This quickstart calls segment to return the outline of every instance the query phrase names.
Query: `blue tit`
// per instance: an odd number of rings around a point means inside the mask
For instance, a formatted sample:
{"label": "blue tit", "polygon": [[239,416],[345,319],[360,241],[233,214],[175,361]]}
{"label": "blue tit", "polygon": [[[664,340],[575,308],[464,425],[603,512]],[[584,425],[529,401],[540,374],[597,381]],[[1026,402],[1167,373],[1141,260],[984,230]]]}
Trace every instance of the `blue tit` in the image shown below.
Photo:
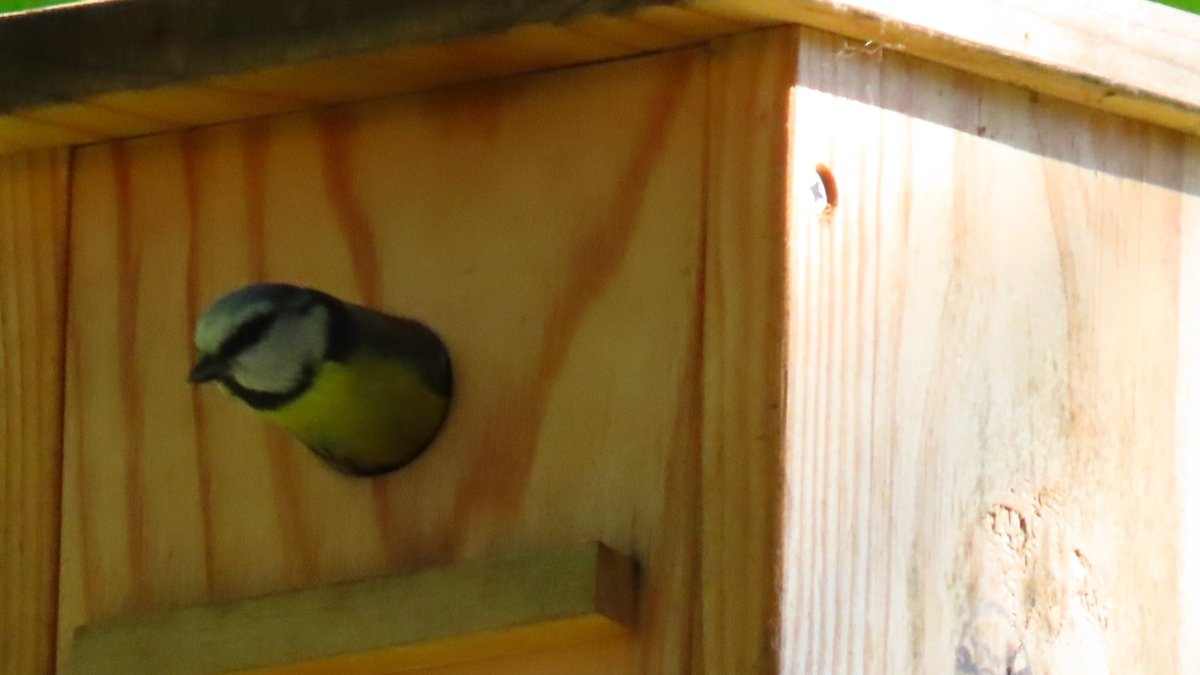
{"label": "blue tit", "polygon": [[345,302],[319,291],[285,284],[265,283],[244,287],[219,299],[197,322],[194,339],[199,358],[189,375],[190,383],[216,382],[223,390],[286,429],[333,467],[354,475],[376,475],[406,465],[433,441],[446,417],[453,389],[450,359],[441,338],[423,324]]}

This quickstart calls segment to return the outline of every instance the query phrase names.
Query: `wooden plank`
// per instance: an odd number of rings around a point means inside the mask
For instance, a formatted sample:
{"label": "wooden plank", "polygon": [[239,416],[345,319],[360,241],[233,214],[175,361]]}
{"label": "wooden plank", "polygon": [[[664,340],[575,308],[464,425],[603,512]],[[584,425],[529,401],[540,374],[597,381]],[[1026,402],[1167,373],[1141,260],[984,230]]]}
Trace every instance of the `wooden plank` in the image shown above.
{"label": "wooden plank", "polygon": [[785,253],[787,178],[787,107],[789,86],[794,80],[796,52],[795,30],[788,29],[734,37],[717,43],[712,61],[707,202],[704,355],[703,522],[702,564],[704,673],[779,673],[778,653],[780,512],[782,507],[781,452],[783,448]]}
{"label": "wooden plank", "polygon": [[[360,100],[391,93],[406,93],[438,86],[513,74],[539,71],[561,66],[607,60],[646,50],[605,39],[595,39],[574,29],[544,24],[517,27],[497,35],[445,45],[412,46],[319,62],[299,64],[212,78],[211,84],[230,90],[263,93],[289,100],[327,103]],[[694,40],[674,37],[668,44],[675,47]]]}
{"label": "wooden plank", "polygon": [[[74,627],[123,616],[412,572],[433,565],[600,540],[643,563],[639,632],[593,645],[449,668],[445,672],[553,673],[689,672],[693,646],[693,612],[698,605],[699,299],[706,69],[703,53],[685,52],[366,104],[79,148],[73,170],[71,293],[67,374],[60,658],[66,657]],[[187,387],[192,324],[204,306],[232,288],[260,278],[298,282],[428,322],[446,339],[456,367],[455,409],[438,442],[411,467],[376,480],[354,480],[331,472],[309,452],[219,392]]]}
{"label": "wooden plank", "polygon": [[[746,27],[742,23],[671,8],[649,8],[630,15],[609,18],[594,15],[563,26],[545,23],[519,26],[497,34],[445,43],[409,44],[401,39],[401,46],[299,62],[250,68],[256,61],[210,68],[212,74],[201,77],[203,69],[185,78],[170,79],[152,87],[131,84],[113,85],[74,100],[64,96],[4,113],[5,105],[0,102],[0,153],[27,148],[117,138],[307,109],[317,104],[340,103],[427,90],[436,87],[636,55],[641,53],[696,44],[711,36]],[[251,52],[258,58],[271,50],[258,44]],[[43,74],[40,81],[53,81],[54,75]],[[103,81],[91,79],[88,87]],[[4,26],[0,21],[0,43]],[[112,74],[120,81],[122,72]]]}
{"label": "wooden plank", "polygon": [[1200,191],[1200,138],[1186,140],[1183,150],[1185,156],[1183,190],[1185,195],[1180,216],[1179,290],[1178,294],[1179,338],[1176,420],[1176,488],[1180,502],[1178,542],[1180,559],[1180,651],[1179,672],[1200,672],[1200,642],[1191,637],[1200,634],[1200,539],[1193,534],[1200,531],[1200,492],[1193,487],[1200,483],[1200,415],[1195,414],[1200,405],[1200,352],[1190,345],[1200,344],[1200,304],[1195,301],[1200,295]]}
{"label": "wooden plank", "polygon": [[0,76],[0,147],[19,148],[127,136],[196,125],[303,109],[313,104],[353,101],[479,79],[621,57],[687,45],[721,35],[779,23],[808,25],[846,35],[846,51],[891,49],[1137,119],[1200,134],[1200,17],[1143,0],[1095,0],[1083,6],[1069,0],[974,0],[947,5],[936,0],[612,0],[499,3],[476,0],[449,2],[362,3],[332,0],[244,3],[225,0],[184,7],[160,3],[92,3],[56,11],[0,19],[0,56],[7,69]]}
{"label": "wooden plank", "polygon": [[[1184,466],[1176,429],[1177,381],[1194,346],[1181,340],[1180,306],[1195,301],[1180,290],[1180,232],[1192,230],[1200,199],[1194,177],[1200,165],[1196,143],[1180,134],[1057,101],[890,52],[846,53],[842,38],[806,30],[802,36],[792,113],[793,153],[788,391],[789,429],[784,651],[785,672],[1185,672],[1179,650],[1195,637],[1183,632],[1184,578],[1196,579],[1195,559],[1180,559],[1181,509],[1196,468]],[[839,207],[827,217],[812,202],[813,165],[830,165],[839,186]]]}
{"label": "wooden plank", "polygon": [[502,560],[467,561],[406,576],[373,580],[220,604],[175,610],[131,620],[81,627],[68,672],[79,675],[158,673],[164,675],[200,675],[225,672],[386,674],[485,659],[595,640],[624,633],[635,624],[635,562],[600,544],[571,549],[542,551]]}
{"label": "wooden plank", "polygon": [[691,6],[719,15],[743,20],[797,23],[828,30],[866,43],[844,42],[844,51],[887,49],[904,52],[924,59],[1097,108],[1195,134],[1200,132],[1200,67],[1200,17],[1144,0],[1098,0],[1082,4],[1068,0],[980,0],[951,3],[929,0],[698,0]]}
{"label": "wooden plank", "polygon": [[54,654],[61,461],[62,384],[67,205],[67,153],[59,149],[0,157],[0,290],[0,542],[0,673],[42,673],[51,671]]}
{"label": "wooden plank", "polygon": [[79,99],[103,93],[192,82],[213,76],[371,52],[398,46],[452,41],[502,32],[524,24],[561,23],[592,14],[617,12],[630,3],[620,0],[587,0],[570,4],[521,0],[501,5],[486,0],[432,1],[393,3],[311,0],[284,2],[270,1],[250,4],[224,1],[173,7],[166,3],[95,3],[0,18],[0,43],[6,64],[0,109],[9,110]]}
{"label": "wooden plank", "polygon": [[0,142],[6,149],[5,153],[20,153],[34,149],[65,145],[77,144],[97,140],[98,136],[86,131],[36,119],[37,115],[14,115],[0,116]]}

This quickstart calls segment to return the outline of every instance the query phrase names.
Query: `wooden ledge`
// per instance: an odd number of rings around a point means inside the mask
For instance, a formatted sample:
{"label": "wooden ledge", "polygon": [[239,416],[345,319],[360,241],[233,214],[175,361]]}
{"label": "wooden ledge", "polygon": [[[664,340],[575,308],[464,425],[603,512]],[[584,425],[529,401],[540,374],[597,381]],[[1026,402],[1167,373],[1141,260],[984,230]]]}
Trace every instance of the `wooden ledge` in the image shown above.
{"label": "wooden ledge", "polygon": [[408,0],[286,0],[181,2],[168,0],[109,0],[0,17],[0,153],[41,146],[85,143],[396,94],[474,80],[618,58],[699,43],[717,36],[783,23],[809,25],[847,36],[846,56],[870,56],[882,49],[892,49],[1087,105],[1194,134],[1200,128],[1200,16],[1144,0],[992,0],[514,0]]}
{"label": "wooden ledge", "polygon": [[760,21],[800,23],[861,40],[860,44],[847,43],[846,56],[868,54],[883,49],[892,49],[980,75],[1169,128],[1200,135],[1200,16],[1147,0],[967,0],[695,0],[695,7],[713,6],[728,18],[752,17]]}
{"label": "wooden ledge", "polygon": [[402,577],[387,578],[220,604],[169,611],[140,618],[86,626],[78,628],[68,671],[75,675],[150,673],[173,675],[237,672],[290,674],[335,672],[350,675],[383,674],[533,651],[618,635],[633,625],[635,610],[635,563],[601,544],[574,549],[549,551],[506,560],[467,562]]}
{"label": "wooden ledge", "polygon": [[613,59],[696,44],[718,35],[747,30],[752,25],[688,9],[633,0],[430,0],[395,2],[376,0],[208,0],[204,2],[171,2],[167,0],[111,0],[0,18],[0,154],[35,147],[88,143],[425,90],[447,85]]}

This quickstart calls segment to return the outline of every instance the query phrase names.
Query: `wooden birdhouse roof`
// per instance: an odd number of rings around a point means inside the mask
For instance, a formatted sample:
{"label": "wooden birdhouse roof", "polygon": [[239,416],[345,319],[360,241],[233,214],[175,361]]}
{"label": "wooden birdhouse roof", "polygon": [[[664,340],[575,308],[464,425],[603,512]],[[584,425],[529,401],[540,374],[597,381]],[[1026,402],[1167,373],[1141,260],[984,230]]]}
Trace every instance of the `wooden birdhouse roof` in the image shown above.
{"label": "wooden birdhouse roof", "polygon": [[1191,133],[1200,131],[1200,16],[1143,0],[1099,0],[1083,5],[1065,0],[972,0],[954,3],[900,0],[524,0],[419,0],[403,2],[348,0],[219,0],[185,3],[156,0],[110,0],[0,16],[0,152],[50,145],[77,144],[406,92],[496,76],[612,59],[702,42],[713,37],[781,23],[805,24],[845,36],[847,52],[893,49],[1045,93]]}

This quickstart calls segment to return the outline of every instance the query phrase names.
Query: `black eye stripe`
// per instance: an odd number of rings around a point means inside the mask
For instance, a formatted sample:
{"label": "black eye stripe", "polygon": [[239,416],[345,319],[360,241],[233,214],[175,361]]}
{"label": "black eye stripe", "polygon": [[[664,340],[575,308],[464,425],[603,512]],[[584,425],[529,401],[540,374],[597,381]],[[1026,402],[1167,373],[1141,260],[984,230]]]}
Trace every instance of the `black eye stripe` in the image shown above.
{"label": "black eye stripe", "polygon": [[277,317],[275,313],[269,312],[254,317],[240,325],[235,332],[222,343],[219,349],[219,354],[224,358],[230,358],[258,341],[267,331],[275,321]]}

